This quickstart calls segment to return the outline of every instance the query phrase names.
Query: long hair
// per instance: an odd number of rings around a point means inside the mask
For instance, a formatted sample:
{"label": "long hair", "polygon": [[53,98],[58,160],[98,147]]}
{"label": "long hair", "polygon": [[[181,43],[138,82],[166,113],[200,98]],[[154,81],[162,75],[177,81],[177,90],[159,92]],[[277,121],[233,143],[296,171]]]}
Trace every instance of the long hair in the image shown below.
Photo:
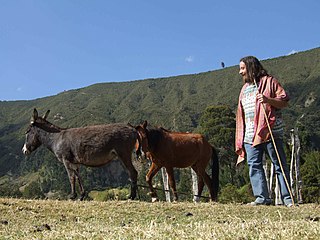
{"label": "long hair", "polygon": [[246,57],[242,57],[244,58],[240,59],[240,62],[243,62],[246,66],[248,78],[249,79],[245,80],[251,83],[254,83],[254,79],[257,82],[259,82],[260,78],[269,74],[267,72],[264,68],[260,62],[256,57],[252,56],[248,56]]}

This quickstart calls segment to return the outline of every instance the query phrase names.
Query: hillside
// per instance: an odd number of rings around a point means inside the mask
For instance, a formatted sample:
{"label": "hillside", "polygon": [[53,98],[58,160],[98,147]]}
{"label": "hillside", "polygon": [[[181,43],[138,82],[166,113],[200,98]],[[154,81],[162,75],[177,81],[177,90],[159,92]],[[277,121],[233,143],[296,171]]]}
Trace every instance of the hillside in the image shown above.
{"label": "hillside", "polygon": [[[136,124],[146,119],[153,125],[160,125],[166,128],[181,131],[192,131],[197,127],[199,118],[206,107],[213,105],[228,105],[231,109],[235,109],[239,92],[242,85],[242,81],[238,73],[238,65],[219,70],[187,75],[164,78],[150,79],[118,83],[101,83],[78,89],[63,92],[57,95],[28,101],[0,101],[0,187],[5,188],[9,183],[15,183],[18,188],[31,181],[29,177],[32,173],[37,173],[43,181],[51,181],[51,190],[59,187],[61,183],[67,181],[65,170],[46,149],[40,149],[30,157],[26,158],[22,155],[21,150],[24,140],[24,133],[27,127],[34,107],[38,109],[41,114],[50,108],[51,112],[48,120],[62,127],[76,127],[95,124],[122,122]],[[320,84],[320,48],[282,57],[266,60],[262,62],[266,69],[277,78],[289,93],[291,98],[290,105],[284,112],[284,117],[287,124],[286,134],[297,125],[302,132],[303,141],[309,145],[304,148],[315,148],[319,146],[320,140],[320,128],[317,123],[320,115]],[[110,175],[102,177],[104,171],[112,171],[107,167],[99,170],[86,170],[84,176],[90,179],[87,185],[105,186],[111,185],[126,184],[126,177],[120,178],[115,178]],[[55,173],[54,180],[48,178],[48,169]],[[66,190],[67,186],[60,188]]]}

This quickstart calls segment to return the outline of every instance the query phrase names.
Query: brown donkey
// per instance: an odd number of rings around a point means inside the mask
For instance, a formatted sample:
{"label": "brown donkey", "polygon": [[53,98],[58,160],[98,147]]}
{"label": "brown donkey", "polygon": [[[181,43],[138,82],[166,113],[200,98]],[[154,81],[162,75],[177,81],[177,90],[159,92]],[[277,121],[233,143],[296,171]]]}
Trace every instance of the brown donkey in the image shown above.
{"label": "brown donkey", "polygon": [[136,198],[137,184],[137,172],[132,163],[132,155],[137,139],[137,131],[129,125],[120,123],[104,125],[87,126],[87,127],[65,129],[54,125],[46,120],[49,109],[43,117],[39,117],[36,108],[34,110],[31,122],[26,132],[26,139],[22,150],[25,155],[28,155],[42,145],[46,146],[56,156],[59,161],[63,163],[67,171],[71,187],[71,199],[75,199],[77,195],[75,188],[76,180],[78,180],[81,194],[81,201],[85,196],[85,192],[80,177],[79,167],[82,165],[93,167],[98,167],[106,164],[113,160],[117,159],[121,160],[128,172],[131,182],[131,188],[130,199]]}

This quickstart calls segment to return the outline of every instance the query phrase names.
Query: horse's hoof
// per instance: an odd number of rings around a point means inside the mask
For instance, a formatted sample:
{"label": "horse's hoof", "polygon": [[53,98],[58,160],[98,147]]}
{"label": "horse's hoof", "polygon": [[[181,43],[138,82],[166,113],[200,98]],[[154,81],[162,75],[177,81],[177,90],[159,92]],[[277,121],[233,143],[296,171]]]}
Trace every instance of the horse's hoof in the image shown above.
{"label": "horse's hoof", "polygon": [[137,197],[136,196],[135,194],[134,196],[130,194],[131,195],[126,195],[127,198],[125,199],[129,200],[133,200]]}
{"label": "horse's hoof", "polygon": [[152,197],[151,200],[153,202],[157,202],[158,200],[158,198],[154,197]]}
{"label": "horse's hoof", "polygon": [[197,196],[196,195],[193,199],[193,202],[198,203],[200,202],[200,198]]}
{"label": "horse's hoof", "polygon": [[129,198],[130,200],[134,200],[136,197],[136,195],[130,195]]}

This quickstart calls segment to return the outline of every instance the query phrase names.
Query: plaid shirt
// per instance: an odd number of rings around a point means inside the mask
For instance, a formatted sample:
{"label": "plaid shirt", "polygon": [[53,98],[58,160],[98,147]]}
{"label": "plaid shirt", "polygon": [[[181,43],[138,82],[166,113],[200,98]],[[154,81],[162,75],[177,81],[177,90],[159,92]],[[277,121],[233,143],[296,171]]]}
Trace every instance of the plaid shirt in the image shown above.
{"label": "plaid shirt", "polygon": [[[243,144],[245,127],[244,118],[244,113],[241,101],[244,89],[245,89],[248,83],[246,83],[242,88],[239,96],[237,113],[236,118],[236,124],[235,151],[239,156],[237,162],[237,164],[243,161],[245,156],[245,150]],[[256,104],[254,120],[254,131],[253,146],[260,144],[269,140],[270,139],[270,135],[266,119],[265,120],[264,112],[263,108],[260,103],[256,100]],[[278,80],[270,76],[265,76],[260,79],[258,88],[258,92],[268,97],[279,99],[288,102],[289,98],[285,91],[278,81]],[[272,128],[274,124],[276,119],[275,114],[276,108],[275,108],[268,104],[264,104],[264,106],[270,127]]]}

